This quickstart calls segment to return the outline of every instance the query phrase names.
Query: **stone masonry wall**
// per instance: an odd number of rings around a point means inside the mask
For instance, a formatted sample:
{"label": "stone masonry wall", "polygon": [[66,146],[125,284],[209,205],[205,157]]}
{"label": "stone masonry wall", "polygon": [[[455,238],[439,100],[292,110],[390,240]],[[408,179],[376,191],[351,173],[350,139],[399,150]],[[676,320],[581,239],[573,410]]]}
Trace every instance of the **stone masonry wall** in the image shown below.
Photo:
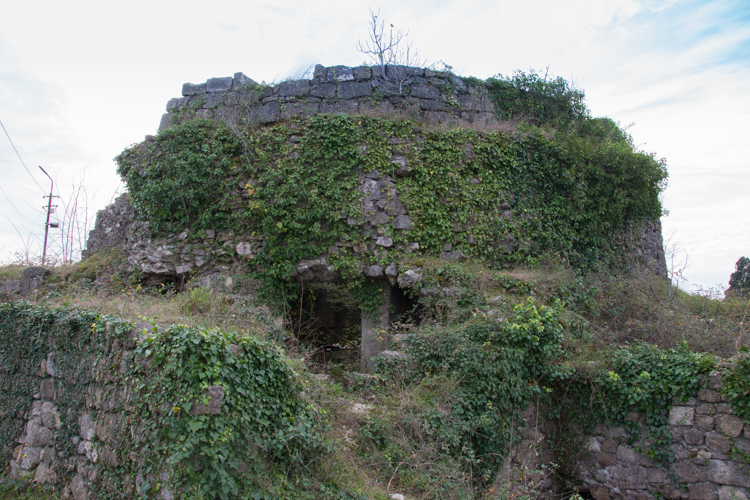
{"label": "stone masonry wall", "polygon": [[[645,453],[650,444],[638,439],[628,445],[629,436],[623,427],[597,426],[595,435],[582,439],[582,448],[576,458],[579,478],[583,484],[582,491],[587,492],[596,500],[623,499],[648,500],[659,498],[701,500],[714,500],[747,499],[750,491],[750,426],[734,415],[732,409],[721,396],[722,378],[720,371],[709,375],[708,387],[686,402],[676,402],[669,412],[668,429],[673,439],[670,447],[675,460],[667,468],[653,463]],[[633,413],[627,419],[644,425],[644,415]]]}
{"label": "stone masonry wall", "polygon": [[312,79],[287,81],[274,86],[262,87],[242,73],[235,73],[234,77],[212,78],[201,84],[184,83],[181,97],[170,99],[158,129],[162,130],[184,119],[194,117],[221,120],[231,124],[254,123],[272,123],[278,120],[298,116],[306,117],[321,113],[356,113],[371,112],[386,115],[398,110],[407,111],[419,117],[435,122],[458,120],[475,123],[487,123],[495,120],[495,108],[486,89],[467,84],[459,77],[448,72],[408,67],[387,67],[384,76],[380,67],[353,67],[342,66],[326,67],[316,65]]}
{"label": "stone masonry wall", "polygon": [[[129,367],[128,362],[138,336],[153,325],[144,323],[138,325],[125,339],[109,335],[107,344],[100,346],[100,354],[96,359],[87,357],[80,359],[81,370],[67,371],[60,369],[56,359],[57,353],[54,349],[39,359],[39,387],[32,397],[32,402],[24,417],[25,422],[22,433],[18,436],[12,458],[8,464],[10,478],[34,481],[39,484],[51,484],[62,490],[64,499],[89,500],[94,498],[91,489],[101,481],[97,465],[115,468],[118,464],[118,452],[127,438],[137,441],[139,431],[134,412],[134,393],[122,378]],[[85,389],[83,410],[58,405],[59,393],[69,393],[82,376],[91,378]],[[139,482],[145,481],[143,477],[126,479],[123,494],[126,499],[140,492]],[[78,431],[68,442],[62,429],[72,425]],[[65,450],[75,450],[71,456]],[[107,331],[113,330],[108,324]]]}

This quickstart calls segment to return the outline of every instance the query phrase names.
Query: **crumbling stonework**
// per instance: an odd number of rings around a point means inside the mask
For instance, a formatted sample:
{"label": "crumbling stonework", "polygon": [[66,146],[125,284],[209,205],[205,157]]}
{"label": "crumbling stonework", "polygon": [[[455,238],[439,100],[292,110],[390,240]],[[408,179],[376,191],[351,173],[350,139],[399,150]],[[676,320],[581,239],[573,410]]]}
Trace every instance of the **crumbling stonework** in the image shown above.
{"label": "crumbling stonework", "polygon": [[88,238],[86,248],[83,252],[83,259],[97,251],[121,246],[130,229],[130,226],[133,220],[133,210],[130,200],[129,194],[125,193],[114,200],[113,203],[97,213],[95,225]]}
{"label": "crumbling stonework", "polygon": [[[52,272],[42,267],[29,267],[23,271],[23,278],[20,280],[16,280],[0,283],[0,291],[9,294],[15,294],[23,296],[28,295],[38,289],[43,283],[45,279]],[[55,285],[49,285],[51,288]]]}
{"label": "crumbling stonework", "polygon": [[[171,99],[161,120],[159,131],[187,118],[196,117],[221,120],[233,125],[248,123],[272,123],[278,120],[298,116],[307,117],[322,113],[354,113],[371,112],[386,115],[398,110],[407,111],[420,118],[435,122],[458,120],[474,123],[486,123],[495,121],[495,107],[485,89],[467,84],[459,77],[448,72],[419,68],[387,68],[384,76],[380,67],[353,67],[342,66],[326,67],[316,65],[312,79],[283,82],[275,86],[261,87],[242,73],[235,73],[234,77],[213,78],[202,84],[183,84],[182,97]],[[407,84],[396,87],[390,85],[399,75],[390,75],[388,71],[400,73],[408,72]]]}

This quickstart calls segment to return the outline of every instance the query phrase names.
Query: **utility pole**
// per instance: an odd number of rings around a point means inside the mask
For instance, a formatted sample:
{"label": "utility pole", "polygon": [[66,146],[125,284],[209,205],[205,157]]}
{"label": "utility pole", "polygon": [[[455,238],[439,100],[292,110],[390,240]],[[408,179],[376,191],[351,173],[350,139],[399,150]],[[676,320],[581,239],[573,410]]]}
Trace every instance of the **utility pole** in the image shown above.
{"label": "utility pole", "polygon": [[[42,171],[51,181],[51,185],[47,209],[47,213],[45,227],[45,233],[43,253],[41,265],[44,266],[46,258],[46,253],[48,237],[48,233],[50,225],[49,221],[52,207],[52,203],[53,193],[54,182],[47,172],[40,166],[39,167]],[[57,227],[57,225],[54,226]]]}

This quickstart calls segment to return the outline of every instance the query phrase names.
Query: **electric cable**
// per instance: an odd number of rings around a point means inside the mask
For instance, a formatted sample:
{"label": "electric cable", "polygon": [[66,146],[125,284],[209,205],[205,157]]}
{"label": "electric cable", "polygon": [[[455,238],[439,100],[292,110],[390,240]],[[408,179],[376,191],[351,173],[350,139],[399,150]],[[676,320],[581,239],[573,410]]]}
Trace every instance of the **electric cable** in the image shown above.
{"label": "electric cable", "polygon": [[0,121],[0,125],[19,159],[29,175],[30,175],[37,186],[44,192],[46,192],[44,188],[41,187],[29,170],[17,150],[1,120]]}

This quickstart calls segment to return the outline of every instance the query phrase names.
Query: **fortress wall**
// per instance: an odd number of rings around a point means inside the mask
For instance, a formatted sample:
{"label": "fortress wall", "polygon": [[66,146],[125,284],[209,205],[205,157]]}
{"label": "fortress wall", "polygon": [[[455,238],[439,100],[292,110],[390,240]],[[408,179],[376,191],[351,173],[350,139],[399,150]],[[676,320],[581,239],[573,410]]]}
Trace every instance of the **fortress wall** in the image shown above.
{"label": "fortress wall", "polygon": [[323,113],[369,113],[387,115],[400,111],[433,122],[460,121],[485,124],[496,120],[495,107],[486,89],[468,84],[461,78],[448,72],[408,67],[387,67],[385,76],[379,67],[353,67],[342,66],[326,67],[316,65],[312,79],[288,81],[265,87],[259,85],[242,73],[235,73],[234,77],[213,78],[201,84],[184,83],[181,96],[169,101],[159,127],[162,130],[189,117],[216,119],[232,124],[267,123],[298,116],[305,117]]}

